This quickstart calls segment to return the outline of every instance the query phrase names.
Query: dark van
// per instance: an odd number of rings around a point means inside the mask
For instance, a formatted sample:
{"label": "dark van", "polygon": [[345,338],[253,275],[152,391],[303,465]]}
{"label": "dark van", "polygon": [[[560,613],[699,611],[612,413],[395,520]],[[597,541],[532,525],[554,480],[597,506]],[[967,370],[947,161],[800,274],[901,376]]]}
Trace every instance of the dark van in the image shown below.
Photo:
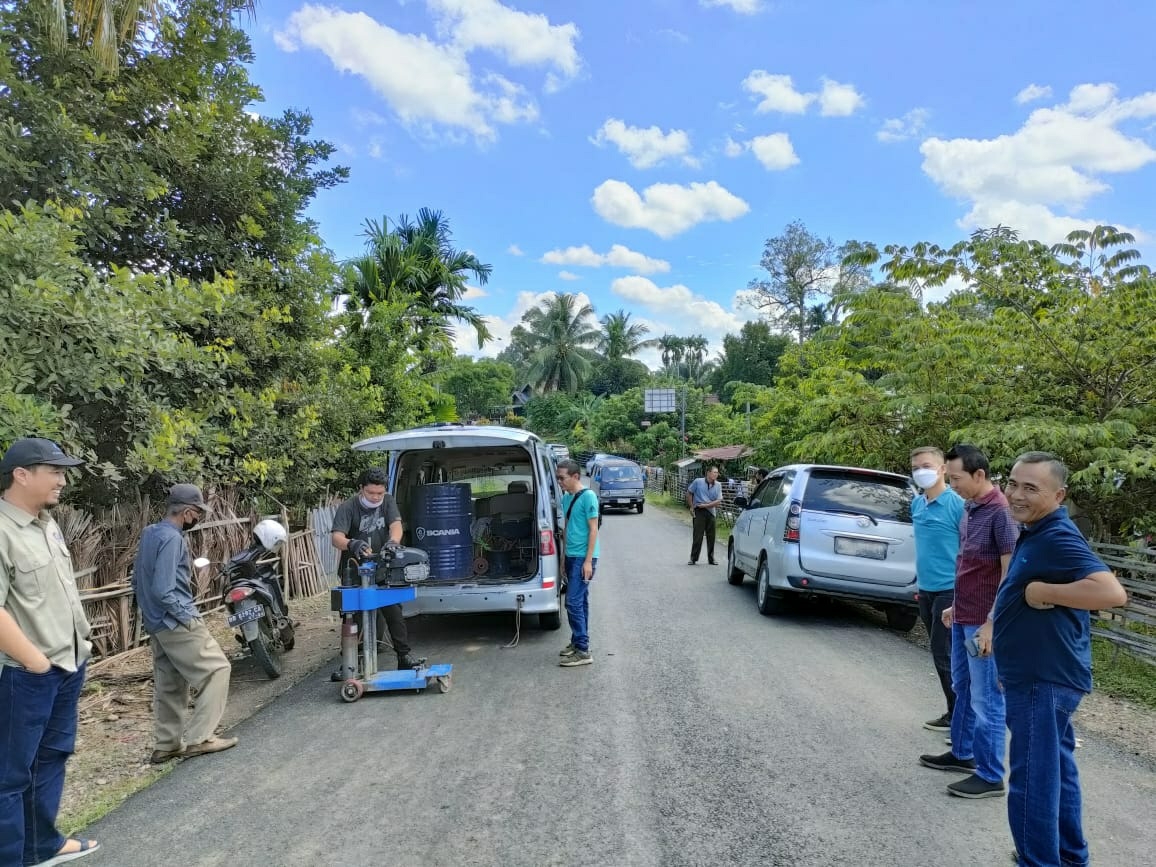
{"label": "dark van", "polygon": [[620,458],[606,458],[593,465],[590,488],[598,495],[601,512],[610,509],[633,509],[643,514],[645,499],[645,486],[642,468],[636,463]]}

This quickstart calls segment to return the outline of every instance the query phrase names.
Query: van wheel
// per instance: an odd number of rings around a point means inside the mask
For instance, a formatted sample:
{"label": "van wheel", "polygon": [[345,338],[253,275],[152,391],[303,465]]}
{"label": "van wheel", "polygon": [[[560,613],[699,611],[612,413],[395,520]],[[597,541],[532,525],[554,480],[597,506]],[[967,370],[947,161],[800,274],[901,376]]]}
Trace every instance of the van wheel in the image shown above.
{"label": "van wheel", "polygon": [[637,512],[639,514],[643,514],[644,510],[644,503],[639,502],[636,506]]}
{"label": "van wheel", "polygon": [[728,583],[735,586],[739,586],[743,584],[746,576],[744,572],[736,566],[734,546],[732,545],[728,547],[728,558],[727,569]]}
{"label": "van wheel", "polygon": [[902,632],[908,632],[912,630],[918,621],[918,612],[910,608],[903,606],[893,606],[886,608],[885,613],[888,627],[894,630]]}
{"label": "van wheel", "polygon": [[538,620],[539,628],[543,630],[551,631],[559,629],[561,625],[561,621],[560,612],[547,612],[538,615]]}
{"label": "van wheel", "polygon": [[757,589],[756,600],[758,609],[765,617],[783,613],[786,609],[787,601],[786,595],[769,587],[769,569],[767,561],[763,558],[760,562],[757,574]]}

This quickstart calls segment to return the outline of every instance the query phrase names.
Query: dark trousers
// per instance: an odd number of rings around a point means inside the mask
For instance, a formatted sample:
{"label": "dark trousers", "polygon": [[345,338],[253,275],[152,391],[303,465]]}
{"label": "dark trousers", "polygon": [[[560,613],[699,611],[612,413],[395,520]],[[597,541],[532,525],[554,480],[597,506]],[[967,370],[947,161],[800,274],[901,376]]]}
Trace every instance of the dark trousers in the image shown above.
{"label": "dark trousers", "polygon": [[955,694],[952,684],[951,651],[951,629],[942,623],[942,614],[945,609],[952,606],[954,599],[954,590],[930,592],[919,590],[919,610],[921,619],[929,636],[932,659],[946,700],[948,717],[953,714],[955,702]]}
{"label": "dark trousers", "polygon": [[84,667],[74,673],[54,666],[45,674],[35,674],[13,666],[1,666],[0,671],[0,867],[38,864],[55,856],[66,840],[56,828],[56,820],[63,791],[66,762],[74,751],[78,724],[78,700],[84,681]]}
{"label": "dark trousers", "polygon": [[690,560],[697,562],[701,552],[704,535],[706,539],[708,560],[713,561],[716,536],[716,517],[706,509],[694,509],[692,546]]}
{"label": "dark trousers", "polygon": [[[398,655],[408,655],[411,649],[408,640],[407,626],[400,603],[377,609],[376,614],[377,635],[379,646],[384,643],[392,646],[394,652]],[[360,632],[363,613],[359,613],[357,616]]]}

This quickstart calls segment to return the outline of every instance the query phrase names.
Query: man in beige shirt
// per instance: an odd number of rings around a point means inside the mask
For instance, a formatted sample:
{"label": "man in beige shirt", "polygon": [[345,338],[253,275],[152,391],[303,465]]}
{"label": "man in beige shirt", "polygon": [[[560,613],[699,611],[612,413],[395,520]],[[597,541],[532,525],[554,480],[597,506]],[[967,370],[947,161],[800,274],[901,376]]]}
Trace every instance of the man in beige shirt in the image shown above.
{"label": "man in beige shirt", "polygon": [[43,867],[81,858],[99,848],[95,840],[66,839],[55,826],[63,789],[66,762],[75,749],[79,697],[84,681],[85,665],[91,654],[90,630],[73,576],[71,558],[61,532],[48,511],[58,503],[66,481],[66,469],[84,463],[65,454],[53,441],[28,437],[14,442],[0,461],[0,745],[0,858],[0,867],[33,864]]}

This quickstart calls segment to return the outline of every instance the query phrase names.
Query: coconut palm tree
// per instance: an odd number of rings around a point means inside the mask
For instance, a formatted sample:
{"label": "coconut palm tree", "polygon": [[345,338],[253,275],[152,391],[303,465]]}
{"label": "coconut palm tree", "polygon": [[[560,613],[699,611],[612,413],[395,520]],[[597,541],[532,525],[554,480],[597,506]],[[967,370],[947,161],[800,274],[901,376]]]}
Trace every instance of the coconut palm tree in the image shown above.
{"label": "coconut palm tree", "polygon": [[473,307],[460,303],[467,289],[470,274],[483,286],[488,280],[492,266],[481,263],[474,254],[453,247],[448,220],[438,211],[421,209],[415,223],[403,214],[390,229],[388,219],[367,221],[364,234],[367,239],[367,253],[348,262],[345,291],[350,297],[350,307],[368,310],[375,303],[407,302],[417,346],[452,345],[455,322],[462,322],[476,331],[479,349],[492,337],[484,319]]}
{"label": "coconut palm tree", "polygon": [[[164,17],[167,4],[158,0],[49,0],[34,0],[43,8],[51,40],[58,49],[62,49],[70,38],[90,48],[100,71],[106,74],[115,74],[119,68],[121,52],[136,42],[146,28],[157,29]],[[253,15],[256,4],[255,0],[223,0],[217,6],[218,15],[227,16],[243,11]]]}
{"label": "coconut palm tree", "polygon": [[685,343],[683,338],[668,333],[661,336],[655,341],[655,345],[660,349],[663,365],[667,373],[672,373],[676,375],[685,350]]}
{"label": "coconut palm tree", "polygon": [[655,339],[646,339],[645,335],[649,333],[649,327],[640,323],[631,323],[631,315],[620,308],[617,312],[606,315],[602,320],[602,333],[599,339],[598,348],[609,360],[618,360],[632,356],[643,349],[656,345]]}
{"label": "coconut palm tree", "polygon": [[709,343],[707,339],[701,335],[693,335],[683,339],[683,357],[686,363],[688,379],[697,380],[702,370]]}
{"label": "coconut palm tree", "polygon": [[533,348],[529,375],[533,384],[542,391],[560,391],[575,394],[591,376],[593,348],[597,343],[600,333],[593,320],[595,312],[590,304],[579,305],[578,296],[570,294],[554,294],[523,316],[527,341]]}

